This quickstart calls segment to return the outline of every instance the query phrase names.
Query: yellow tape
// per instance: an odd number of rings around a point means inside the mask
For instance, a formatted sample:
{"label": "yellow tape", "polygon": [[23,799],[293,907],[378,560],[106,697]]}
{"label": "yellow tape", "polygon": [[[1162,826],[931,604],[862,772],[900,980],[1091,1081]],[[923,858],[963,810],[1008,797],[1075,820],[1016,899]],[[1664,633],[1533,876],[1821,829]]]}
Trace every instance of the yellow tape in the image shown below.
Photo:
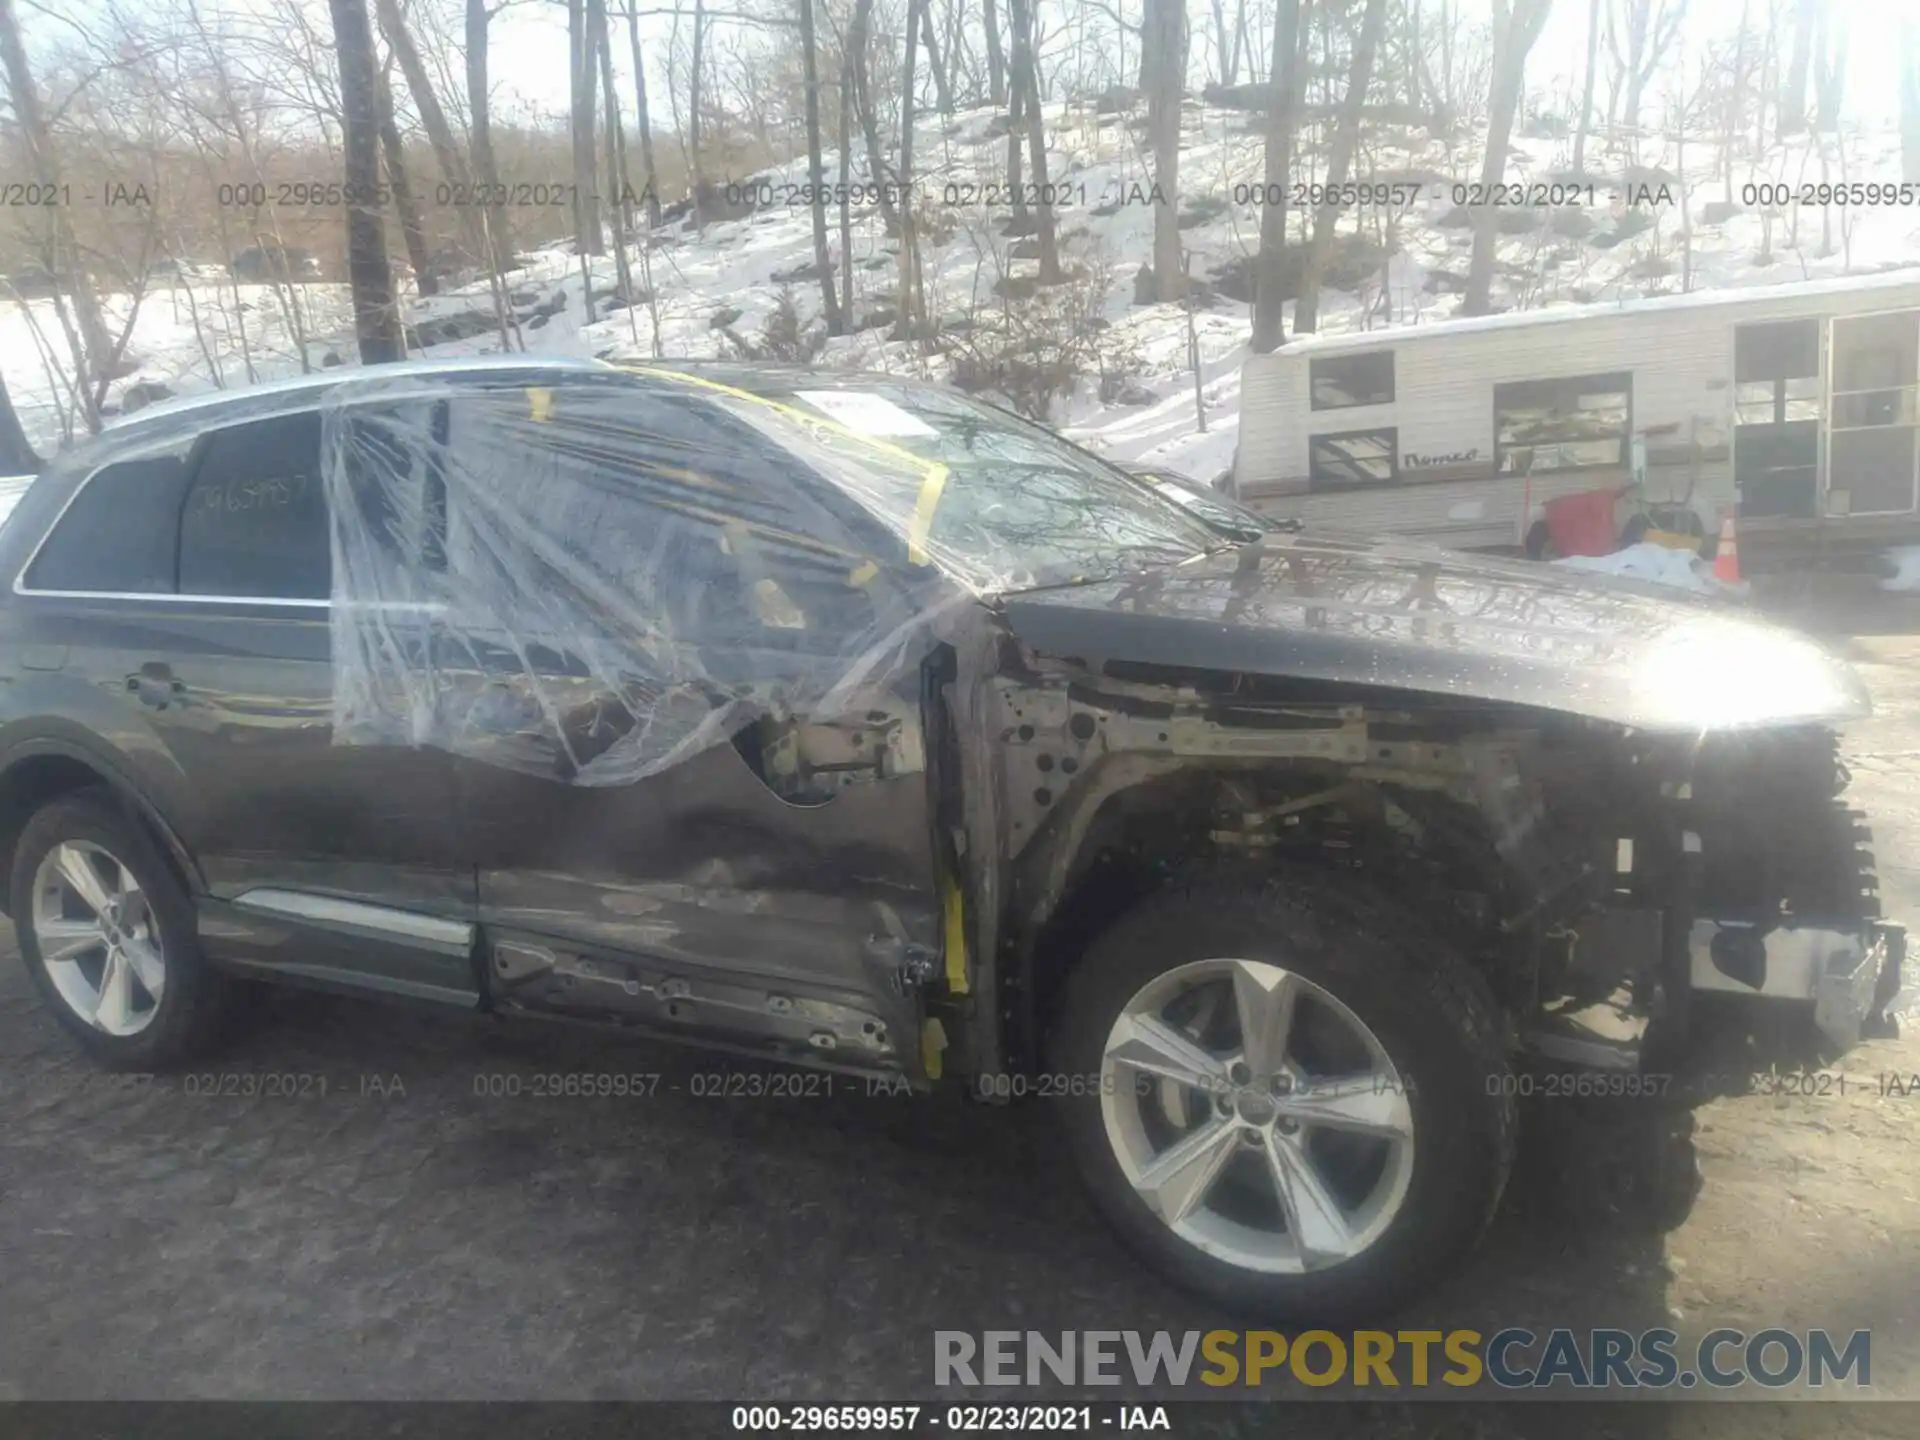
{"label": "yellow tape", "polygon": [[951,875],[944,877],[944,949],[946,978],[949,992],[962,995],[969,993],[969,972],[962,895]]}
{"label": "yellow tape", "polygon": [[836,431],[852,441],[921,471],[922,480],[908,541],[909,562],[920,566],[929,563],[924,547],[942,491],[949,476],[948,467],[877,438],[860,433],[835,420],[735,387],[685,372],[643,364],[621,364],[614,367],[630,373],[659,376],[700,387],[770,409],[805,427]]}
{"label": "yellow tape", "polygon": [[855,588],[863,588],[873,580],[879,573],[878,567],[870,558],[850,571],[847,576],[848,585]]}
{"label": "yellow tape", "polygon": [[916,503],[908,540],[908,560],[912,565],[925,565],[929,563],[925,548],[935,512],[949,474],[947,466],[936,464],[929,469],[923,479]]}
{"label": "yellow tape", "polygon": [[921,1035],[921,1055],[924,1072],[929,1080],[939,1080],[943,1072],[943,1053],[948,1043],[943,1025],[937,1017],[929,1017],[923,1023]]}

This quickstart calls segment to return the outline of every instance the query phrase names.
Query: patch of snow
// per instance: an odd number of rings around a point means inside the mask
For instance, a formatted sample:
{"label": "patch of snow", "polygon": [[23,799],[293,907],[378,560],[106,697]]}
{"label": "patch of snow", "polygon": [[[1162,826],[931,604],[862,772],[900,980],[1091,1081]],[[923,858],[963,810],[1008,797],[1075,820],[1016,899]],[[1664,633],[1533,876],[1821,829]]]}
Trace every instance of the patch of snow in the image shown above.
{"label": "patch of snow", "polygon": [[1552,562],[1567,568],[1640,580],[1702,594],[1729,595],[1741,593],[1740,589],[1723,584],[1714,577],[1711,563],[1694,551],[1677,549],[1649,542],[1641,542],[1607,555],[1567,557]]}
{"label": "patch of snow", "polygon": [[1920,592],[1920,545],[1891,549],[1882,558],[1883,566],[1891,571],[1880,580],[1880,587],[1883,591],[1902,593]]}

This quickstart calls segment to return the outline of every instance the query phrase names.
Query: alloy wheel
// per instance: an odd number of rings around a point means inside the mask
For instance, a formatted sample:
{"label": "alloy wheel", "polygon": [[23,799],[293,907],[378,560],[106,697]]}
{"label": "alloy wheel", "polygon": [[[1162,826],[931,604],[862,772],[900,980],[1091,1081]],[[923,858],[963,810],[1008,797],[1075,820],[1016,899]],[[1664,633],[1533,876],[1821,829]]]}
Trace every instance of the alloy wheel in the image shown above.
{"label": "alloy wheel", "polygon": [[166,988],[165,950],[152,909],[131,870],[109,851],[89,841],[69,840],[53,847],[42,860],[35,875],[31,924],[41,961],[58,995],[82,1020],[108,1035],[125,1037],[138,1033],[154,1020]]}
{"label": "alloy wheel", "polygon": [[1320,985],[1292,971],[1261,961],[1221,958],[1184,964],[1155,977],[1126,1003],[1109,1031],[1102,1058],[1102,1108],[1108,1142],[1128,1182],[1151,1211],[1183,1240],[1234,1266],[1267,1273],[1303,1273],[1341,1264],[1371,1247],[1390,1226],[1406,1199],[1413,1168],[1414,1118],[1407,1087],[1383,1044],[1353,1011]]}

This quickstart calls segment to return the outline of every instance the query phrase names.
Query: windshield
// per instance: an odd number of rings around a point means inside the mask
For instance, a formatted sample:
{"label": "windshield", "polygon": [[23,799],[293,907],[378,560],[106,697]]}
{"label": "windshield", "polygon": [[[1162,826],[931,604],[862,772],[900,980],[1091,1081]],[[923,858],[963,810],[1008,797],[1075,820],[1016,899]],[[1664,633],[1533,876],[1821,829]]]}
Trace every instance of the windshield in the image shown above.
{"label": "windshield", "polygon": [[1226,543],[1221,534],[1147,484],[1074,447],[1038,426],[957,393],[880,381],[841,388],[753,394],[698,381],[728,408],[801,458],[905,540],[911,562],[935,565],[978,592],[990,593],[1088,581],[1181,561]]}

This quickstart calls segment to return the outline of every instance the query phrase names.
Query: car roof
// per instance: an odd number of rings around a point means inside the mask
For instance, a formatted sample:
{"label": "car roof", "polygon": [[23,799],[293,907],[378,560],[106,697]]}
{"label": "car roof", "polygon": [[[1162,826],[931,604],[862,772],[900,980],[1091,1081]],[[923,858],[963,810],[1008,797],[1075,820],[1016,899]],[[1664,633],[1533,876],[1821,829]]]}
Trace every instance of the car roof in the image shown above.
{"label": "car roof", "polygon": [[108,425],[107,432],[120,437],[149,426],[162,431],[177,421],[183,430],[219,422],[224,409],[245,408],[249,419],[312,408],[331,389],[347,383],[364,383],[372,379],[428,379],[497,373],[552,373],[605,372],[608,368],[598,361],[560,356],[491,356],[452,360],[405,361],[373,367],[338,367],[315,373],[238,388],[179,397],[153,404]]}

